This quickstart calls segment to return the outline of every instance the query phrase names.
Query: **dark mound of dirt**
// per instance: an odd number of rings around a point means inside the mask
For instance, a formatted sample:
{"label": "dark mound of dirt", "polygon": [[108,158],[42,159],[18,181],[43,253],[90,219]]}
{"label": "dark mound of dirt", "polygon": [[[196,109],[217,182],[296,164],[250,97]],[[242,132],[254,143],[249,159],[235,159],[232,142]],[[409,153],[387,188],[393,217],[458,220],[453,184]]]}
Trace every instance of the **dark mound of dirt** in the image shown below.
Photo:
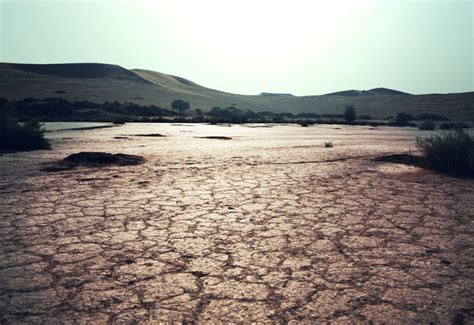
{"label": "dark mound of dirt", "polygon": [[136,165],[144,163],[144,158],[140,156],[123,154],[115,154],[100,152],[82,152],[73,154],[65,158],[63,161],[74,164],[79,165],[118,165],[122,166],[129,165]]}
{"label": "dark mound of dirt", "polygon": [[221,136],[205,136],[203,137],[196,137],[194,138],[210,139],[227,140],[229,140],[233,139],[231,137]]}
{"label": "dark mound of dirt", "polygon": [[79,166],[96,167],[113,166],[111,165],[119,166],[138,165],[144,163],[145,159],[141,156],[122,154],[115,154],[100,152],[82,152],[73,154],[65,158],[61,161],[54,163],[41,169],[42,171],[51,172],[55,172],[69,170]]}

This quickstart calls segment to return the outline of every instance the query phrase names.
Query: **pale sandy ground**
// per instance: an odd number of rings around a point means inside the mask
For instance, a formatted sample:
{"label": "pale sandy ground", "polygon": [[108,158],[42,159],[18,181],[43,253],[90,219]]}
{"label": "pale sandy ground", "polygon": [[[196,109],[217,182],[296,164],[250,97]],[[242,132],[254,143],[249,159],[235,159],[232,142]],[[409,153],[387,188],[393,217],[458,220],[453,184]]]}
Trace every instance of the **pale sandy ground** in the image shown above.
{"label": "pale sandy ground", "polygon": [[[364,323],[461,324],[474,323],[474,180],[457,179],[408,166],[373,162],[372,157],[388,153],[404,153],[414,149],[414,140],[419,131],[411,129],[323,126],[281,126],[262,128],[185,125],[126,125],[107,129],[49,133],[55,150],[0,155],[0,323],[156,323],[160,321],[243,321]],[[127,167],[85,168],[51,173],[39,171],[44,164],[82,150],[117,152],[145,155],[145,165]],[[163,133],[168,137],[148,138],[131,136],[140,133]],[[229,141],[194,138],[209,135],[232,136]],[[334,148],[324,149],[324,141],[332,141]],[[125,135],[129,139],[113,139]]]}

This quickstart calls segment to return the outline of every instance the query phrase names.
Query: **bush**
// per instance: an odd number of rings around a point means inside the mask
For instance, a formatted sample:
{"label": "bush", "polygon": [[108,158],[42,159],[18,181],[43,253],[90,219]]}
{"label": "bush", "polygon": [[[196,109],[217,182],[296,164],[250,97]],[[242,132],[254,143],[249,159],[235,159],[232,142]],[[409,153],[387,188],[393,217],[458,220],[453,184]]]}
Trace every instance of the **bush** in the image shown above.
{"label": "bush", "polygon": [[43,149],[49,149],[50,145],[48,140],[44,138],[43,131],[35,122],[31,123],[27,123],[23,126],[12,124],[6,124],[0,125],[0,150],[5,151],[25,151]]}
{"label": "bush", "polygon": [[469,124],[463,122],[460,122],[456,123],[443,123],[440,125],[440,129],[448,130],[460,128],[468,128],[470,127]]}
{"label": "bush", "polygon": [[302,126],[303,127],[309,127],[307,126],[312,125],[315,124],[311,121],[307,120],[301,120],[303,121],[298,121],[298,124]]}
{"label": "bush", "polygon": [[407,126],[410,120],[412,120],[412,116],[410,114],[403,112],[399,113],[398,113],[395,118],[395,124],[399,126]]}
{"label": "bush", "polygon": [[420,125],[419,129],[422,130],[434,130],[435,128],[435,123],[433,121],[429,120],[426,121],[425,121]]}
{"label": "bush", "polygon": [[223,109],[219,107],[214,107],[206,114],[212,118],[218,119],[222,122],[229,123],[236,123],[236,124],[249,122],[247,121],[252,120],[260,119],[259,115],[252,111],[247,109],[241,109],[231,106]]}
{"label": "bush", "polygon": [[435,114],[427,113],[420,113],[415,116],[414,119],[420,121],[424,120],[441,121],[449,121],[449,119],[443,116]]}
{"label": "bush", "polygon": [[335,119],[339,118],[343,118],[344,116],[340,114],[322,114],[321,117],[326,118]]}
{"label": "bush", "polygon": [[353,105],[347,105],[343,114],[344,119],[349,122],[351,122],[355,121],[356,117],[356,113],[355,109]]}
{"label": "bush", "polygon": [[112,118],[111,121],[114,125],[122,125],[126,123],[126,119],[122,118]]}
{"label": "bush", "polygon": [[0,151],[24,151],[40,149],[46,149],[50,148],[50,144],[44,137],[43,131],[39,123],[35,120],[25,120],[22,126],[18,124],[14,114],[13,106],[9,105],[8,101],[0,98]]}
{"label": "bush", "polygon": [[307,118],[316,119],[320,118],[320,115],[319,115],[315,113],[309,113],[306,112],[302,113],[298,113],[296,116],[296,117],[301,118]]}
{"label": "bush", "polygon": [[443,171],[452,172],[463,175],[470,176],[474,176],[474,141],[469,134],[462,129],[456,129],[455,131],[447,132],[440,135],[434,135],[428,138],[424,138],[418,137],[416,141],[417,147],[421,150],[426,161],[432,168]]}

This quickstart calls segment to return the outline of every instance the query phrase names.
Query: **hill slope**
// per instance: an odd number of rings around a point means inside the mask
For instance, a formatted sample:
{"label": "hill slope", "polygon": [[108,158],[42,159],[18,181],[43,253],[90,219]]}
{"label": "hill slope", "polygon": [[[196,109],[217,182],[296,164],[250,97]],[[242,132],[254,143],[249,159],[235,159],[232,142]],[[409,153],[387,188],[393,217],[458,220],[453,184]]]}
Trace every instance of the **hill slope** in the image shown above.
{"label": "hill slope", "polygon": [[207,110],[215,106],[226,107],[231,106],[258,111],[289,112],[295,113],[310,112],[321,114],[342,112],[346,104],[355,104],[358,114],[366,114],[376,118],[383,118],[394,115],[398,112],[405,111],[413,114],[432,113],[446,116],[451,119],[474,121],[474,92],[455,94],[412,95],[386,88],[377,88],[369,90],[351,90],[316,96],[293,96],[289,94],[280,94],[264,93],[255,96],[233,94],[207,88],[186,79],[157,72],[142,69],[128,70],[116,65],[91,63],[73,64],[49,64],[45,65],[0,63],[0,96],[11,100],[22,99],[26,97],[40,98],[59,97],[72,101],[87,100],[100,103],[108,101],[132,102],[141,105],[156,105],[168,109],[173,99],[182,99],[190,102],[192,108],[199,108]]}
{"label": "hill slope", "polygon": [[113,78],[141,82],[147,82],[134,73],[117,65],[110,65],[95,63],[71,64],[26,64],[4,63],[0,63],[0,68],[2,71],[6,70],[12,72],[14,71],[27,73],[67,78],[97,79],[102,78]]}

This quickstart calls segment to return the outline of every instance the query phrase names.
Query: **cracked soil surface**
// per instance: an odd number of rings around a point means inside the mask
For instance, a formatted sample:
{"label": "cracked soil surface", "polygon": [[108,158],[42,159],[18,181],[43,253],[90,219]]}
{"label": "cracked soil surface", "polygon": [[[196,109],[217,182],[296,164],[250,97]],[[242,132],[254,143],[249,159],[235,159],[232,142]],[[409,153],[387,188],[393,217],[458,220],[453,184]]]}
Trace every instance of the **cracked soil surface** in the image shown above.
{"label": "cracked soil surface", "polygon": [[[373,157],[389,153],[403,153],[414,149],[415,129],[315,126],[304,128],[293,126],[256,127],[153,124],[149,125],[127,124],[119,127],[82,131],[64,131],[49,133],[54,150],[1,155],[0,163],[0,323],[95,324],[107,323],[210,322],[317,322],[351,323],[468,324],[474,321],[474,181],[449,177],[413,167],[373,161]],[[54,172],[39,171],[45,164],[63,158],[72,153],[91,150],[144,155],[146,163],[138,166],[86,168]],[[137,133],[162,133],[165,138],[136,137]],[[203,139],[199,136],[229,136],[232,140]],[[324,148],[325,141],[332,141],[334,148]]]}

